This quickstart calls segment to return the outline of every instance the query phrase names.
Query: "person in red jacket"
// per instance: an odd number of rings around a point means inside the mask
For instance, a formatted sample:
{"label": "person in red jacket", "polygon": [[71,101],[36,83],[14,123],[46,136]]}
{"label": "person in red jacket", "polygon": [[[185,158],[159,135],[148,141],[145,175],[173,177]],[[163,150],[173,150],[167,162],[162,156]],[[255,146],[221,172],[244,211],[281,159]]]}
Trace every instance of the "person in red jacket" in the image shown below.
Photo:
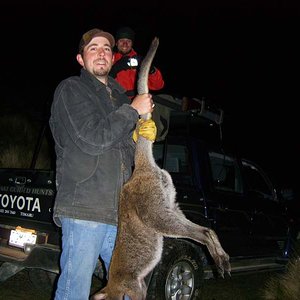
{"label": "person in red jacket", "polygon": [[[136,87],[138,71],[143,58],[140,54],[139,56],[133,48],[132,49],[135,37],[135,32],[129,27],[120,27],[116,33],[116,51],[114,54],[114,63],[111,70],[109,75],[116,79],[126,91],[126,93],[129,98],[133,98],[137,94]],[[163,77],[159,69],[158,69],[152,65],[149,72],[148,86],[150,91],[156,91],[162,89],[164,86],[164,82]]]}

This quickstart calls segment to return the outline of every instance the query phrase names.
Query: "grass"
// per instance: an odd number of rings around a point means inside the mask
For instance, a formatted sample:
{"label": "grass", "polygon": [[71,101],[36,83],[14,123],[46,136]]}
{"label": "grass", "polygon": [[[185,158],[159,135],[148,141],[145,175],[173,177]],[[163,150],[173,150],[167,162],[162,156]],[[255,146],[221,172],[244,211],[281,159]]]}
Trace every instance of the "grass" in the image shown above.
{"label": "grass", "polygon": [[264,292],[264,299],[269,300],[300,300],[300,283],[299,285],[300,277],[300,258],[293,260],[290,262],[286,273],[273,277],[267,282],[265,291]]}
{"label": "grass", "polygon": [[[230,278],[205,281],[203,292],[198,300],[263,300],[262,295],[262,290],[264,289],[265,283],[275,273],[260,273],[256,274],[236,276]],[[0,300],[18,300],[16,299],[29,300],[35,299],[44,300],[49,300],[53,299],[50,293],[37,288],[30,280],[27,271],[23,270],[5,282],[0,284]],[[91,293],[98,291],[102,286],[101,281],[95,278],[93,278]]]}
{"label": "grass", "polygon": [[294,255],[289,262],[285,273],[275,276],[274,276],[267,281],[266,286],[264,290],[264,300],[300,300],[300,255],[299,257],[300,249],[299,240],[295,247]]}

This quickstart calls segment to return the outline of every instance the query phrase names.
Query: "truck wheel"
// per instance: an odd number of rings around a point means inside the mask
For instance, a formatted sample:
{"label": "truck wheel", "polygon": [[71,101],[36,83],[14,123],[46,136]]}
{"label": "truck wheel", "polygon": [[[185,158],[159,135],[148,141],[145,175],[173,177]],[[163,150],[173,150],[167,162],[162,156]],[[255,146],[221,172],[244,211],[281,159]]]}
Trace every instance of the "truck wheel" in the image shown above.
{"label": "truck wheel", "polygon": [[202,250],[189,242],[181,240],[166,239],[164,243],[164,252],[161,260],[154,270],[148,290],[147,295],[147,300],[193,300],[200,299],[200,293],[203,285],[204,275],[203,267],[206,263],[206,258]]}

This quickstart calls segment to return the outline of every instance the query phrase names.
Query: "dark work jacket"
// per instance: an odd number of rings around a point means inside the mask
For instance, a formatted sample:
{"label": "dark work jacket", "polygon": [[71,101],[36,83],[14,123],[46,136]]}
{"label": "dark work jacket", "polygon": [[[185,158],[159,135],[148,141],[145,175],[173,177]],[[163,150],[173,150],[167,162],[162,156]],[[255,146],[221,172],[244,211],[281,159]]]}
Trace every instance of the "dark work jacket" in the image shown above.
{"label": "dark work jacket", "polygon": [[67,217],[84,220],[96,221],[116,225],[119,194],[122,186],[130,177],[133,164],[135,145],[132,139],[132,133],[138,119],[138,112],[129,105],[130,101],[126,95],[124,90],[113,78],[109,77],[108,87],[99,81],[86,70],[82,69],[80,77],[76,76],[63,80],[56,89],[51,109],[50,126],[55,141],[56,159],[56,182],[57,192],[54,209],[54,220],[57,225],[61,225],[59,217]]}

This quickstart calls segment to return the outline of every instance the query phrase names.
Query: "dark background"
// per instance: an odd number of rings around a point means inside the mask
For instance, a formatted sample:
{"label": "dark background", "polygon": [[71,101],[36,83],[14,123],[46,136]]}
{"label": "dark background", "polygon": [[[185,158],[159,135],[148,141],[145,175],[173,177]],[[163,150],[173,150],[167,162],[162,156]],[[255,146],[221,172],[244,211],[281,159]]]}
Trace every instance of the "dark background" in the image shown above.
{"label": "dark background", "polygon": [[0,96],[1,112],[29,110],[38,112],[44,109],[46,101],[51,101],[55,87],[63,79],[69,76],[78,74],[80,69],[75,58],[80,37],[87,30],[96,27],[109,31],[114,34],[119,26],[126,25],[131,26],[136,32],[136,42],[134,47],[140,54],[145,54],[153,37],[157,35],[160,39],[160,45],[155,58],[155,65],[161,69],[166,83],[163,93],[169,93],[179,97],[186,96],[199,98],[206,97],[221,105],[225,112],[225,117],[223,131],[224,139],[247,157],[259,163],[278,183],[294,187],[298,187],[299,147],[298,123],[299,119],[298,103],[299,95],[299,55],[300,1],[255,0],[247,1],[241,0],[179,1],[178,5],[170,1],[102,1],[98,0],[70,1],[57,0],[29,1],[4,1],[0,3],[1,67]]}

